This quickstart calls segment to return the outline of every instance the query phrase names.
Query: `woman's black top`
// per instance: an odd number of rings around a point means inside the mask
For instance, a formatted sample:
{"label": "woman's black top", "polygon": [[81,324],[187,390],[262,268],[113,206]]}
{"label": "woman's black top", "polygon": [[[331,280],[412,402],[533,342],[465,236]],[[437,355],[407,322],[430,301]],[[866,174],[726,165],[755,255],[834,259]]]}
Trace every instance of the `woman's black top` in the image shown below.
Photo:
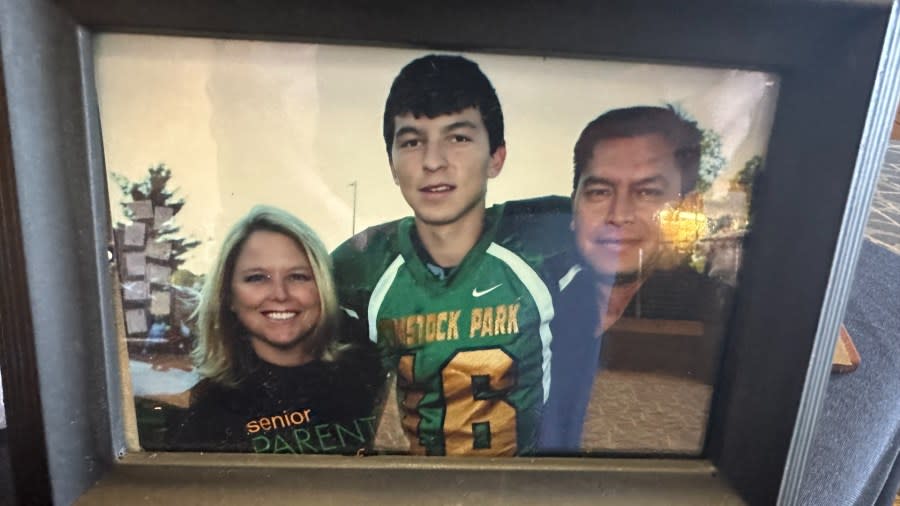
{"label": "woman's black top", "polygon": [[229,387],[204,379],[191,390],[191,405],[183,417],[171,429],[170,450],[272,453],[316,454],[326,453],[353,454],[371,447],[375,431],[374,403],[383,381],[376,352],[371,345],[355,345],[332,362],[315,360],[300,366],[281,367],[256,359],[252,373],[235,387]]}

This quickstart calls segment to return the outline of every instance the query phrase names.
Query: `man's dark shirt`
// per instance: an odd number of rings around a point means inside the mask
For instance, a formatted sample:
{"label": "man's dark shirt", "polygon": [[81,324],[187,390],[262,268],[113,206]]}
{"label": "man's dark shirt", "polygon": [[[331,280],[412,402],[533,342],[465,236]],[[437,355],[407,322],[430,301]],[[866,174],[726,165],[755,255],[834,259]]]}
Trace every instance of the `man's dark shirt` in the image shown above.
{"label": "man's dark shirt", "polygon": [[383,380],[374,348],[370,343],[363,342],[343,350],[336,361],[326,362],[315,360],[303,365],[286,367],[270,364],[259,359],[254,354],[248,357],[255,365],[251,374],[235,387],[229,387],[204,379],[191,390],[191,405],[182,419],[174,421],[168,450],[274,453],[332,453],[353,454],[369,448],[374,438],[375,417],[373,413],[375,398]]}

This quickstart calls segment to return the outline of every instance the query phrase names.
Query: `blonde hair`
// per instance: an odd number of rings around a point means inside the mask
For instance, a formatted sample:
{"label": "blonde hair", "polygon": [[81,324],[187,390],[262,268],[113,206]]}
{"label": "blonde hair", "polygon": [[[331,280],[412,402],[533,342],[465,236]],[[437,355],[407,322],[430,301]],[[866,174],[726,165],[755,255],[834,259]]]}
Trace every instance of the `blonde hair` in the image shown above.
{"label": "blonde hair", "polygon": [[249,236],[254,232],[261,230],[279,233],[291,238],[304,250],[309,260],[319,293],[321,315],[318,323],[304,342],[307,351],[315,358],[331,361],[341,349],[335,338],[338,331],[338,307],[331,259],[323,243],[311,228],[293,215],[275,207],[257,206],[231,227],[223,241],[215,262],[205,280],[196,314],[198,318],[198,339],[191,353],[191,357],[200,375],[218,383],[233,386],[240,382],[250,373],[255,362],[254,354],[245,335],[246,331],[231,308],[231,283],[237,258]]}

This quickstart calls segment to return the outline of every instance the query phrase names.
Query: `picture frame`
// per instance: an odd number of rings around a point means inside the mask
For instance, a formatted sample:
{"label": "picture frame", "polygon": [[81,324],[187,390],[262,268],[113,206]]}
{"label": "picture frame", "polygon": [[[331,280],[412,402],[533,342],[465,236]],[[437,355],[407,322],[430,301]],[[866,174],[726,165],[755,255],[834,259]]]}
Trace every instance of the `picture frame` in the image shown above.
{"label": "picture frame", "polygon": [[[0,216],[4,239],[0,252],[4,273],[0,351],[17,498],[27,503],[119,503],[126,501],[210,503],[297,499],[380,503],[457,501],[463,496],[480,503],[541,503],[564,497],[573,504],[603,497],[636,504],[706,503],[795,504],[862,233],[863,226],[897,97],[896,5],[885,2],[838,3],[805,1],[727,3],[701,2],[673,7],[659,0],[615,7],[577,0],[555,5],[455,4],[451,6],[405,5],[389,9],[349,0],[324,7],[314,2],[181,2],[5,0],[0,4],[0,37],[4,91]],[[116,343],[113,288],[108,265],[109,215],[91,47],[93,34],[107,32],[148,33],[355,44],[642,61],[764,70],[781,76],[781,88],[764,171],[755,181],[753,228],[743,247],[746,255],[707,438],[704,459],[512,459],[504,460],[306,457],[128,452],[121,370],[123,355]]]}

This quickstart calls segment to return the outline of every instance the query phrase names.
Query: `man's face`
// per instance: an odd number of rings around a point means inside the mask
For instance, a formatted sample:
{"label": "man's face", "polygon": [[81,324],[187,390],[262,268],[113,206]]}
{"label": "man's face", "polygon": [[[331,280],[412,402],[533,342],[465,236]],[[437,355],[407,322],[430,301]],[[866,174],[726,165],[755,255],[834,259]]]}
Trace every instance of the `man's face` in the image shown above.
{"label": "man's face", "polygon": [[431,118],[423,116],[416,119],[411,113],[395,117],[394,140],[391,151],[391,168],[394,180],[419,221],[428,225],[444,225],[458,222],[476,210],[483,209],[488,179],[497,176],[502,168],[506,152],[502,145],[490,154],[488,134],[479,111],[473,107],[458,112]]}
{"label": "man's face", "polygon": [[674,158],[674,147],[660,134],[650,134],[641,136],[606,139],[599,141],[593,150],[592,158],[583,171],[573,198],[574,214],[573,225],[577,246],[584,259],[598,274],[629,276],[650,271],[661,252],[661,233],[658,214],[668,204],[676,204],[680,197],[681,175]]}

